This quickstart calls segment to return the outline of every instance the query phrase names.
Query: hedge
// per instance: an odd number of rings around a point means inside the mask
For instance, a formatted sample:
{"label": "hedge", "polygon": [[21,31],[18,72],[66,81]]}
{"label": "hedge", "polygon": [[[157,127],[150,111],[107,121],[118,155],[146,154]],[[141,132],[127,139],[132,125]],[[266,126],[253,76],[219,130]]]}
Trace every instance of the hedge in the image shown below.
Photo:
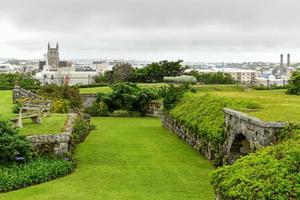
{"label": "hedge", "polygon": [[214,172],[212,176],[212,183],[216,192],[220,195],[223,200],[232,199],[237,199],[242,200],[247,199],[276,200],[281,199],[279,200],[300,199],[300,134],[298,133],[295,137],[276,145],[267,147],[254,153],[248,155],[237,160],[233,165],[221,167]]}
{"label": "hedge", "polygon": [[7,192],[13,190],[18,189],[37,184],[49,181],[57,178],[62,177],[70,173],[74,169],[75,165],[73,161],[69,161],[62,159],[57,158],[55,159],[51,158],[51,159],[45,157],[43,158],[38,158],[30,161],[24,164],[14,164],[3,166],[0,165],[0,192]]}

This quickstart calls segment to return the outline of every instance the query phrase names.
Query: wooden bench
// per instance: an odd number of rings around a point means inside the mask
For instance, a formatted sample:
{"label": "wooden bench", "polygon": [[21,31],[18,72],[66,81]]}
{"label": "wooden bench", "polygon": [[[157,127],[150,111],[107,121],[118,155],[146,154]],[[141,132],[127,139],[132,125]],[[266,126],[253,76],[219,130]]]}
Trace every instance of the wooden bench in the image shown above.
{"label": "wooden bench", "polygon": [[23,124],[22,120],[30,118],[31,119],[33,123],[37,124],[41,124],[42,123],[41,114],[41,108],[39,107],[29,106],[25,106],[27,107],[22,107],[20,110],[18,117],[11,119],[11,121],[15,126],[19,128],[23,128]]}

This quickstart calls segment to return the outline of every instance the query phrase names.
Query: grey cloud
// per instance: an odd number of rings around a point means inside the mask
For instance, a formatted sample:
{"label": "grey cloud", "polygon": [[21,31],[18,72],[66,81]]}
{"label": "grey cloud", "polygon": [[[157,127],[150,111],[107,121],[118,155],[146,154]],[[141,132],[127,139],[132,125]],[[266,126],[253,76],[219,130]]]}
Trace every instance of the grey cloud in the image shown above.
{"label": "grey cloud", "polygon": [[38,37],[33,37],[32,40],[13,40],[5,43],[26,51],[38,50],[48,41],[59,41],[66,50],[74,53],[74,57],[81,57],[82,52],[101,55],[102,52],[110,52],[116,56],[124,52],[133,57],[138,53],[145,52],[145,54],[169,54],[176,51],[183,51],[188,59],[190,55],[195,55],[201,52],[255,52],[268,51],[272,52],[281,49],[295,50],[300,47],[300,42],[298,38],[300,34],[300,16],[298,12],[300,5],[300,0],[186,0],[147,0],[54,0],[49,1],[41,0],[24,0],[20,1],[14,0],[0,0],[0,21],[8,21],[21,30],[35,33]]}

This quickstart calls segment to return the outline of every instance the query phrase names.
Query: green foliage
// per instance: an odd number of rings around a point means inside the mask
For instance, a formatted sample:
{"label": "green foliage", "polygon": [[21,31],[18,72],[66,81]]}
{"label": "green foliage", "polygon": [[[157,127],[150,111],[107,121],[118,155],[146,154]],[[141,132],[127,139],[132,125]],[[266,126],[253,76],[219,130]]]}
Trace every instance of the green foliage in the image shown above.
{"label": "green foliage", "polygon": [[196,83],[197,81],[195,77],[194,76],[180,75],[182,76],[170,77],[165,77],[164,76],[163,81],[168,82],[183,83]]}
{"label": "green foliage", "polygon": [[94,103],[93,101],[92,107],[89,107],[85,109],[85,113],[90,114],[92,116],[108,116],[109,114],[109,109],[106,103],[102,101],[99,102],[95,101]]}
{"label": "green foliage", "polygon": [[158,96],[157,92],[153,89],[145,87],[140,87],[136,84],[132,83],[121,83],[111,86],[111,87],[113,91],[111,93],[105,94],[98,94],[98,100],[96,101],[101,102],[101,101],[105,102],[108,106],[111,113],[116,110],[118,110],[137,111],[144,115],[146,111],[146,107],[149,103],[149,102],[158,98]]}
{"label": "green foliage", "polygon": [[276,145],[267,147],[254,153],[248,155],[237,160],[233,165],[221,167],[212,174],[212,183],[215,189],[221,196],[223,200],[232,199],[239,199],[243,200],[249,199],[274,200],[283,199],[281,200],[300,199],[300,190],[299,186],[300,180],[300,138],[298,133],[295,137]]}
{"label": "green foliage", "polygon": [[294,72],[293,72],[291,77],[289,81],[289,87],[287,91],[287,94],[300,95],[300,72],[299,70]]}
{"label": "green foliage", "polygon": [[14,164],[3,166],[0,165],[0,192],[7,192],[13,190],[22,188],[44,182],[64,176],[68,174],[72,171],[74,167],[74,163],[72,161],[68,161],[61,159],[37,158],[39,159],[34,159],[24,164]]}
{"label": "green foliage", "polygon": [[242,109],[259,109],[261,105],[255,102],[256,101],[239,100],[227,97],[221,97],[215,96],[208,94],[195,94],[187,93],[182,99],[175,107],[174,109],[170,111],[170,115],[177,121],[180,122],[190,129],[195,131],[201,137],[208,141],[215,143],[217,145],[222,143],[224,139],[224,117],[223,108]]}
{"label": "green foliage", "polygon": [[73,127],[72,140],[73,145],[83,142],[86,137],[90,132],[92,129],[93,131],[95,127],[90,122],[88,117],[87,119],[85,115],[83,115],[79,114],[76,119]]}
{"label": "green foliage", "polygon": [[90,88],[101,87],[105,87],[109,85],[109,84],[98,82],[97,82],[93,84],[81,85],[76,85],[76,87],[81,88]]}
{"label": "green foliage", "polygon": [[0,74],[0,89],[2,90],[6,90],[13,89],[17,81],[22,88],[27,89],[38,89],[40,86],[40,82],[37,80],[33,79],[31,74],[25,73],[17,73],[13,74]]}
{"label": "green foliage", "polygon": [[163,99],[163,104],[164,110],[168,111],[174,108],[179,100],[183,97],[184,93],[192,89],[190,87],[188,84],[184,84],[179,86],[175,86],[174,84],[169,84],[171,85],[161,87],[160,92],[159,90],[160,95]]}
{"label": "green foliage", "polygon": [[78,109],[82,107],[82,99],[79,92],[79,88],[75,87],[71,87],[67,85],[63,85],[49,84],[51,85],[42,86],[39,91],[40,96],[41,95],[45,98],[53,100],[66,100],[70,102],[70,108],[74,109]]}
{"label": "green foliage", "polygon": [[163,81],[163,77],[168,76],[178,76],[182,75],[186,68],[182,66],[182,60],[174,61],[169,61],[165,60],[163,61],[157,62],[149,64],[142,68],[135,69],[135,70],[132,77],[131,77],[130,81],[135,82],[161,82]]}
{"label": "green foliage", "polygon": [[16,104],[13,105],[12,112],[15,113],[19,113],[21,108],[22,108],[22,103],[19,101],[17,101]]}
{"label": "green foliage", "polygon": [[127,81],[130,76],[133,72],[133,68],[131,64],[127,63],[121,63],[123,64],[119,64],[115,65],[112,69],[113,73],[113,82],[117,83],[118,82],[123,82]]}
{"label": "green foliage", "polygon": [[104,72],[104,74],[102,74],[95,78],[95,82],[98,83],[115,83],[124,82],[128,81],[134,70],[131,64],[127,63],[120,63],[122,64],[118,64],[113,67],[112,70]]}
{"label": "green foliage", "polygon": [[276,85],[270,85],[269,87],[262,85],[258,85],[260,86],[253,86],[252,88],[255,90],[273,90],[286,89],[290,86],[287,85],[280,86]]}
{"label": "green foliage", "polygon": [[197,81],[203,84],[233,84],[234,82],[233,78],[228,74],[226,73],[221,72],[211,73],[200,73],[197,71],[194,70],[186,74],[196,77]]}
{"label": "green foliage", "polygon": [[113,111],[113,113],[111,115],[111,116],[116,117],[129,117],[129,112],[126,110],[117,110]]}
{"label": "green foliage", "polygon": [[14,161],[17,156],[19,157],[23,157],[27,159],[31,158],[34,152],[32,145],[29,141],[26,140],[24,136],[18,135],[18,130],[12,127],[11,124],[4,120],[0,119],[0,163],[3,162]]}
{"label": "green foliage", "polygon": [[68,113],[70,109],[70,101],[63,99],[56,99],[58,100],[54,100],[52,103],[52,111],[55,113]]}

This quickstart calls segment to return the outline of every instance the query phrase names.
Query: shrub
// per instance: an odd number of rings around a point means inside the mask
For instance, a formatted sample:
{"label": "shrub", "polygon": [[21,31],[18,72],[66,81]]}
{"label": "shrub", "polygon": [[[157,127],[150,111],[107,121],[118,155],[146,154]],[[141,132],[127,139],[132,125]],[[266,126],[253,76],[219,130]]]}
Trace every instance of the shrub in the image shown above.
{"label": "shrub", "polygon": [[107,105],[107,104],[102,101],[99,102],[95,101],[94,103],[93,101],[92,107],[89,107],[85,109],[85,113],[90,114],[92,116],[109,116],[109,109]]}
{"label": "shrub", "polygon": [[289,84],[287,92],[288,94],[299,95],[300,95],[300,72],[299,70],[294,72],[293,71],[292,76],[289,81]]}
{"label": "shrub", "polygon": [[83,142],[86,137],[90,132],[91,130],[95,129],[94,125],[90,124],[90,122],[88,118],[84,115],[79,114],[76,119],[73,127],[72,140],[73,147],[75,146],[73,145]]}
{"label": "shrub", "polygon": [[70,173],[74,169],[75,165],[73,161],[68,161],[61,159],[37,158],[39,159],[34,159],[24,164],[13,164],[5,166],[0,166],[0,192],[7,192],[13,190],[22,188],[44,182],[64,176]]}
{"label": "shrub", "polygon": [[275,200],[280,199],[284,200],[295,199],[299,199],[300,195],[299,185],[300,179],[299,173],[300,171],[300,139],[299,134],[293,138],[276,145],[267,147],[256,152],[243,157],[237,160],[233,165],[221,167],[214,172],[212,176],[212,183],[216,192],[220,194],[222,199],[266,199]]}
{"label": "shrub", "polygon": [[19,113],[22,107],[22,103],[19,101],[17,101],[16,104],[13,105],[12,112],[15,113]]}
{"label": "shrub", "polygon": [[56,113],[68,113],[70,109],[70,102],[68,100],[62,99],[56,99],[58,100],[54,100],[52,104],[52,111]]}
{"label": "shrub", "polygon": [[194,76],[180,75],[182,76],[170,77],[165,77],[164,76],[163,81],[168,82],[183,83],[193,83],[193,84],[197,82],[196,78]]}
{"label": "shrub", "polygon": [[126,110],[117,110],[113,111],[113,113],[111,115],[111,116],[116,117],[129,117],[130,116],[128,111]]}
{"label": "shrub", "polygon": [[255,90],[274,90],[283,89],[287,89],[288,87],[288,85],[279,86],[277,85],[270,85],[269,87],[262,85],[259,85],[251,87]]}
{"label": "shrub", "polygon": [[81,88],[87,88],[100,87],[104,87],[109,86],[109,84],[103,83],[95,83],[93,84],[80,85],[76,85],[76,87]]}
{"label": "shrub", "polygon": [[69,101],[70,108],[74,109],[78,109],[82,107],[82,99],[79,92],[79,88],[75,87],[67,86],[69,85],[65,85],[59,86],[61,85],[49,84],[51,85],[44,86],[40,88],[39,93],[42,96],[47,99],[53,100],[57,100],[57,99],[61,100],[65,100]]}
{"label": "shrub", "polygon": [[136,84],[132,83],[120,83],[112,86],[111,87],[113,91],[111,93],[105,94],[98,94],[97,102],[98,101],[99,102],[103,101],[104,102],[108,105],[110,112],[112,112],[116,110],[120,110],[135,111],[139,112],[143,115],[145,115],[146,110],[146,106],[148,105],[150,101],[157,99],[158,99],[158,95],[156,91],[153,89],[145,87],[140,87]]}
{"label": "shrub", "polygon": [[12,127],[11,124],[4,120],[0,119],[0,162],[3,162],[14,161],[16,157],[23,157],[27,159],[31,158],[34,152],[32,145],[29,141],[26,140],[25,136],[18,135],[18,130]]}
{"label": "shrub", "polygon": [[163,106],[165,111],[168,111],[174,108],[178,101],[183,97],[184,93],[192,89],[190,87],[188,84],[177,86],[173,85],[175,84],[171,84],[167,86],[163,86],[160,90],[160,95],[163,99]]}

